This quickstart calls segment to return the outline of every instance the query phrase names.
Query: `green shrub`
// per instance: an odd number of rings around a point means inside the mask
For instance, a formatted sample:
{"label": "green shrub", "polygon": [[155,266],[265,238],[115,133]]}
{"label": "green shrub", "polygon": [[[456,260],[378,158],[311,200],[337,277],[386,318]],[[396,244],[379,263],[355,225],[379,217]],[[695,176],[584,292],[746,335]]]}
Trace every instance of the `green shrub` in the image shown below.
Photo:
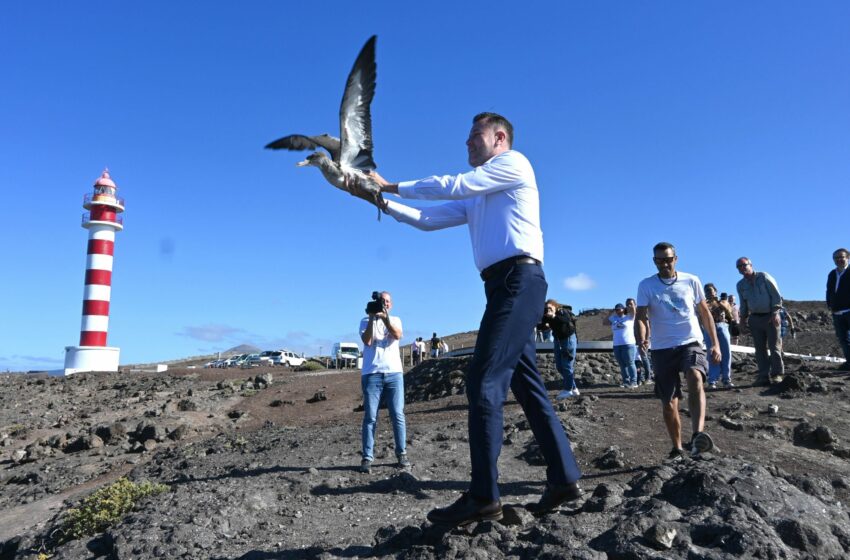
{"label": "green shrub", "polygon": [[136,483],[122,477],[112,484],[97,491],[83,500],[79,507],[70,509],[66,515],[64,525],[64,533],[69,540],[93,535],[102,532],[107,528],[121,519],[123,515],[133,510],[139,500],[148,496],[157,495],[169,489],[167,485],[148,482]]}
{"label": "green shrub", "polygon": [[305,361],[302,365],[295,368],[295,371],[316,371],[326,369],[324,365],[316,361],[310,360],[312,361]]}

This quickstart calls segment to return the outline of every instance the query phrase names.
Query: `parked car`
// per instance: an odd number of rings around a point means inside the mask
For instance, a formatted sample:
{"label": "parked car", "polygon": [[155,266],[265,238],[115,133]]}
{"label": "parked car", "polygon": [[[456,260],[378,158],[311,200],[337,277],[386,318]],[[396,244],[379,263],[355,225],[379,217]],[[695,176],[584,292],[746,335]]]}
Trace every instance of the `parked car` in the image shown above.
{"label": "parked car", "polygon": [[224,361],[223,367],[227,368],[230,367],[240,367],[242,363],[250,354],[239,354],[241,355],[232,356]]}
{"label": "parked car", "polygon": [[247,356],[240,364],[240,368],[248,368],[257,367],[261,365],[262,361],[259,353],[252,353]]}
{"label": "parked car", "polygon": [[307,359],[300,357],[293,352],[284,350],[271,352],[274,365],[282,365],[291,368],[301,366]]}

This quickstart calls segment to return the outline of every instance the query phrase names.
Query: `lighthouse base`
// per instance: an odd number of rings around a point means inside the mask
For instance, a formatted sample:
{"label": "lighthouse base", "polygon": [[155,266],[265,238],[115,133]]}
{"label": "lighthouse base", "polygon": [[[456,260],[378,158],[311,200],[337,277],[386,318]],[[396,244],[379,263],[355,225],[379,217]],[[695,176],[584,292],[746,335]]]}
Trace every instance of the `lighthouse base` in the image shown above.
{"label": "lighthouse base", "polygon": [[116,347],[72,346],[67,346],[66,350],[64,370],[64,375],[70,375],[76,373],[97,371],[114,372],[118,371],[120,349]]}

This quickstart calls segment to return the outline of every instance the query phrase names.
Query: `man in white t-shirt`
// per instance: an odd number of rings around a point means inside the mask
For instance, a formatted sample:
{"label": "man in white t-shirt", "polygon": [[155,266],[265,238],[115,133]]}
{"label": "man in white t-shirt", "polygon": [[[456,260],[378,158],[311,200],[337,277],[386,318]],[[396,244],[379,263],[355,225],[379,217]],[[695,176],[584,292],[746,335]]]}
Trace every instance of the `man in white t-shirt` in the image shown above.
{"label": "man in white t-shirt", "polygon": [[404,413],[404,395],[403,370],[399,348],[399,342],[402,336],[402,323],[400,318],[388,315],[392,307],[392,296],[387,292],[381,292],[380,296],[383,303],[383,311],[371,313],[361,321],[359,331],[364,346],[361,382],[364,400],[364,416],[362,426],[362,459],[360,471],[367,474],[371,472],[371,465],[374,458],[373,452],[378,409],[383,394],[387,404],[394,434],[395,450],[399,466],[405,468],[410,466],[406,453],[406,425]]}
{"label": "man in white t-shirt", "polygon": [[678,408],[679,400],[682,396],[682,381],[679,373],[684,373],[688,387],[688,398],[693,434],[689,445],[691,456],[713,449],[712,439],[704,432],[705,402],[704,384],[708,370],[700,321],[711,339],[711,360],[719,364],[721,357],[714,322],[706,303],[701,281],[694,275],[676,271],[677,256],[673,244],[662,242],[653,247],[654,262],[659,272],[639,282],[637,298],[638,344],[646,349],[649,345],[647,320],[652,324],[652,360],[655,376],[655,393],[661,399],[664,421],[673,445],[669,458],[676,459],[687,456],[682,446],[681,425]]}

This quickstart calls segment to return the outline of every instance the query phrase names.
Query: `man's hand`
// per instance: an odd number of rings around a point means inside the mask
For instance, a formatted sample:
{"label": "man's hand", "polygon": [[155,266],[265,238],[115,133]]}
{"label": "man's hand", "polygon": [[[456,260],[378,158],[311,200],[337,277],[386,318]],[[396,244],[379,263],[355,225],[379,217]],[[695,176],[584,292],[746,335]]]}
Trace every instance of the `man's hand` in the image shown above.
{"label": "man's hand", "polygon": [[392,183],[383,178],[377,171],[371,170],[367,172],[368,177],[377,184],[380,188],[381,192],[385,193],[398,194],[398,183]]}
{"label": "man's hand", "polygon": [[775,311],[772,318],[772,322],[775,327],[780,327],[781,325],[781,320],[780,313]]}
{"label": "man's hand", "polygon": [[375,197],[380,191],[380,187],[367,179],[352,173],[346,173],[344,176],[344,185],[347,191],[353,196],[360,198],[369,202],[374,203]]}
{"label": "man's hand", "polygon": [[382,177],[378,172],[374,170],[369,170],[371,171],[367,171],[367,175],[376,183],[382,188],[390,184],[387,180]]}
{"label": "man's hand", "polygon": [[720,349],[716,345],[712,347],[710,360],[711,358],[712,363],[717,364],[721,362],[722,357]]}

